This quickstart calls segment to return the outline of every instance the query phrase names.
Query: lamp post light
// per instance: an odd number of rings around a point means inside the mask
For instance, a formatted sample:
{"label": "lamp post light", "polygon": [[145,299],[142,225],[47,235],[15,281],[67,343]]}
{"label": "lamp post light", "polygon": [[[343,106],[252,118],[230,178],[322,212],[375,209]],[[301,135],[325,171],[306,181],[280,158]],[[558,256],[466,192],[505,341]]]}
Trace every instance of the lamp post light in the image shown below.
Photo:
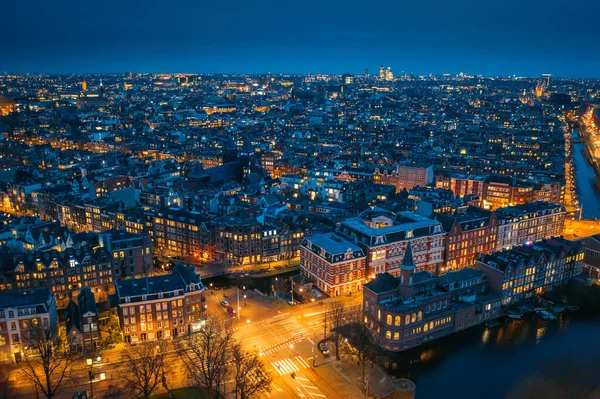
{"label": "lamp post light", "polygon": [[248,295],[244,294],[244,305],[246,308],[247,304],[247,296]]}
{"label": "lamp post light", "polygon": [[94,378],[93,369],[93,359],[91,358],[87,358],[86,360],[86,364],[88,367],[88,374],[90,386],[90,399],[93,399],[94,394],[93,391],[93,376]]}

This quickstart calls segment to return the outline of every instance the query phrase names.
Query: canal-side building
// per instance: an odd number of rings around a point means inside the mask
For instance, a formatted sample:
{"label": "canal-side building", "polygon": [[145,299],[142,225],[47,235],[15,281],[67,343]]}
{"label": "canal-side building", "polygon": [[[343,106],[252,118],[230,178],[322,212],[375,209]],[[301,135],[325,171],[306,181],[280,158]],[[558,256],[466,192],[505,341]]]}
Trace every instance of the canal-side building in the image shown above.
{"label": "canal-side building", "polygon": [[583,273],[588,275],[597,280],[600,279],[600,234],[599,234],[581,239],[585,246],[585,253],[583,261],[582,269]]}
{"label": "canal-side building", "polygon": [[543,293],[568,282],[571,278],[581,273],[584,254],[584,245],[579,242],[570,241],[563,238],[554,238],[539,242],[516,247],[510,250],[505,250],[482,256],[475,264],[475,269],[485,274],[489,282],[490,291],[501,294],[503,306]]}
{"label": "canal-side building", "polygon": [[359,292],[364,283],[366,275],[366,256],[361,247],[333,233],[314,235],[304,239],[301,245],[300,270],[303,275],[311,279],[318,288],[330,296],[336,296],[351,292]]}
{"label": "canal-side building", "polygon": [[388,351],[402,351],[466,328],[497,318],[501,315],[500,295],[487,293],[485,276],[482,272],[469,268],[454,272],[450,271],[441,276],[437,276],[427,271],[417,271],[413,259],[411,244],[408,243],[400,275],[395,277],[388,273],[378,274],[375,279],[364,285],[363,292],[363,321],[376,338],[377,345]]}

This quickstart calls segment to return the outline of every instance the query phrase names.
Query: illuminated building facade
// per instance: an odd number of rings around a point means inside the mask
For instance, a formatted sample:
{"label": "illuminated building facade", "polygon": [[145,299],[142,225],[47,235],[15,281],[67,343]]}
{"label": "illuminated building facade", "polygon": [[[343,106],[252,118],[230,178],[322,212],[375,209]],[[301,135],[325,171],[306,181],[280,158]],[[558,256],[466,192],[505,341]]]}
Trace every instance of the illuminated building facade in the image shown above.
{"label": "illuminated building facade", "polygon": [[364,250],[367,257],[367,276],[372,279],[378,274],[386,272],[394,276],[399,275],[401,263],[407,247],[410,242],[417,271],[426,270],[433,274],[439,273],[443,261],[445,233],[440,222],[411,212],[400,212],[396,214],[379,208],[373,208],[365,211],[355,218],[347,219],[341,222],[337,228],[336,232],[350,241],[355,243]]}
{"label": "illuminated building facade", "polygon": [[42,288],[23,292],[0,293],[0,361],[13,361],[18,363],[24,359],[24,352],[28,345],[29,335],[32,331],[36,334],[40,331],[52,331],[56,334],[58,327],[58,317],[54,294],[48,288]]}
{"label": "illuminated building facade", "polygon": [[121,280],[115,283],[116,298],[119,318],[124,341],[133,344],[140,342],[172,338],[187,335],[196,331],[202,326],[205,309],[204,286],[192,266],[177,264],[169,275],[164,275],[137,279]]}
{"label": "illuminated building facade", "polygon": [[303,275],[311,279],[316,286],[323,292],[332,297],[341,295],[351,292],[359,292],[366,279],[366,256],[363,250],[355,244],[333,233],[314,235],[303,240],[301,247],[301,254],[300,269]]}
{"label": "illuminated building facade", "polygon": [[426,186],[433,183],[434,179],[432,166],[402,165],[398,165],[395,170],[391,171],[376,169],[373,174],[373,180],[378,184],[386,184],[395,185],[397,193],[405,189],[409,191],[414,187],[419,186]]}
{"label": "illuminated building facade", "polygon": [[509,250],[505,250],[482,256],[475,264],[475,269],[479,270],[487,276],[491,291],[502,293],[502,305],[514,303],[532,296],[542,294],[568,282],[571,278],[581,273],[584,255],[584,245],[579,242],[570,241],[563,238],[553,238],[536,243],[519,246]]}
{"label": "illuminated building facade", "polygon": [[412,257],[412,252],[409,245],[401,265],[401,273],[395,277],[387,273],[380,274],[373,280],[363,286],[363,322],[377,338],[377,345],[388,351],[397,352],[418,346],[424,343],[485,322],[502,315],[499,295],[486,293],[486,283],[483,273],[469,268],[436,276],[426,271],[417,272]]}
{"label": "illuminated building facade", "polygon": [[566,212],[564,206],[551,203],[537,201],[525,204],[502,208],[496,211],[496,216],[498,223],[498,227],[497,250],[507,249],[516,246],[522,245],[529,242],[535,242],[554,237],[559,237],[563,235],[565,218]]}

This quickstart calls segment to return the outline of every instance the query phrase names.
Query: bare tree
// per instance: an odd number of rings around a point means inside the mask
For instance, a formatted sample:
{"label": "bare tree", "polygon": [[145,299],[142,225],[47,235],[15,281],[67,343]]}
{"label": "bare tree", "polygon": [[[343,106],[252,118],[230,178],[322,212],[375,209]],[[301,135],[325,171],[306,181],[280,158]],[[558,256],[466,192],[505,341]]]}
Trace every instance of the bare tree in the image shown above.
{"label": "bare tree", "polygon": [[361,383],[365,385],[365,366],[367,358],[374,353],[374,349],[378,338],[373,333],[361,320],[362,312],[360,308],[357,311],[353,312],[349,324],[345,325],[343,329],[344,339],[342,347],[344,352],[351,358],[359,363],[361,368]]}
{"label": "bare tree", "polygon": [[339,301],[337,302],[329,302],[326,314],[327,322],[329,323],[330,339],[334,343],[335,347],[335,352],[336,360],[340,360],[339,351],[340,346],[343,342],[343,338],[342,329],[346,325],[347,321],[346,314],[346,307],[344,303]]}
{"label": "bare tree", "polygon": [[146,341],[134,346],[128,346],[121,351],[121,360],[125,369],[123,377],[127,382],[130,392],[145,399],[148,399],[162,381],[164,360],[165,354],[161,347],[161,343]]}
{"label": "bare tree", "polygon": [[231,352],[230,352],[233,342],[232,331],[224,325],[222,321],[213,316],[209,316],[201,329],[197,332],[175,341],[176,348],[190,375],[195,381],[197,385],[208,388],[212,395],[217,398],[222,390],[224,390],[225,379]]}
{"label": "bare tree", "polygon": [[248,399],[257,397],[261,395],[268,394],[271,390],[271,386],[272,378],[270,374],[267,370],[262,360],[257,354],[244,351],[239,344],[233,346],[231,352],[233,367],[233,377],[235,385],[235,399]]}
{"label": "bare tree", "polygon": [[4,371],[0,371],[0,399],[8,399],[11,397],[12,389],[12,382],[10,378],[10,373],[3,370]]}
{"label": "bare tree", "polygon": [[59,339],[57,333],[51,329],[36,328],[28,331],[24,341],[26,347],[24,351],[24,357],[25,361],[21,370],[24,378],[31,383],[48,398],[52,398],[60,390],[64,383],[69,379],[74,356],[69,349],[69,345],[65,342]]}

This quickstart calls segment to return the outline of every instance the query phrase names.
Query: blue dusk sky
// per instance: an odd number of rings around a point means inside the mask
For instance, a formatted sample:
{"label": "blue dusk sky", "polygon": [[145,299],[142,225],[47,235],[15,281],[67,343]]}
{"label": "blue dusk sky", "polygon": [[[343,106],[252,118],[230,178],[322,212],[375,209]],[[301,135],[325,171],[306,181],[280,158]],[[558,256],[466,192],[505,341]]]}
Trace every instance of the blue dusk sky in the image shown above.
{"label": "blue dusk sky", "polygon": [[0,42],[0,73],[176,72],[201,73],[363,73],[366,68],[374,74],[380,65],[391,66],[394,73],[436,74],[465,72],[474,74],[538,76],[544,73],[568,77],[600,77],[600,0],[463,0],[451,1],[429,0],[400,1],[314,0],[297,1],[183,0],[155,1],[107,0],[101,1],[79,0],[5,0],[2,6],[3,38]]}

